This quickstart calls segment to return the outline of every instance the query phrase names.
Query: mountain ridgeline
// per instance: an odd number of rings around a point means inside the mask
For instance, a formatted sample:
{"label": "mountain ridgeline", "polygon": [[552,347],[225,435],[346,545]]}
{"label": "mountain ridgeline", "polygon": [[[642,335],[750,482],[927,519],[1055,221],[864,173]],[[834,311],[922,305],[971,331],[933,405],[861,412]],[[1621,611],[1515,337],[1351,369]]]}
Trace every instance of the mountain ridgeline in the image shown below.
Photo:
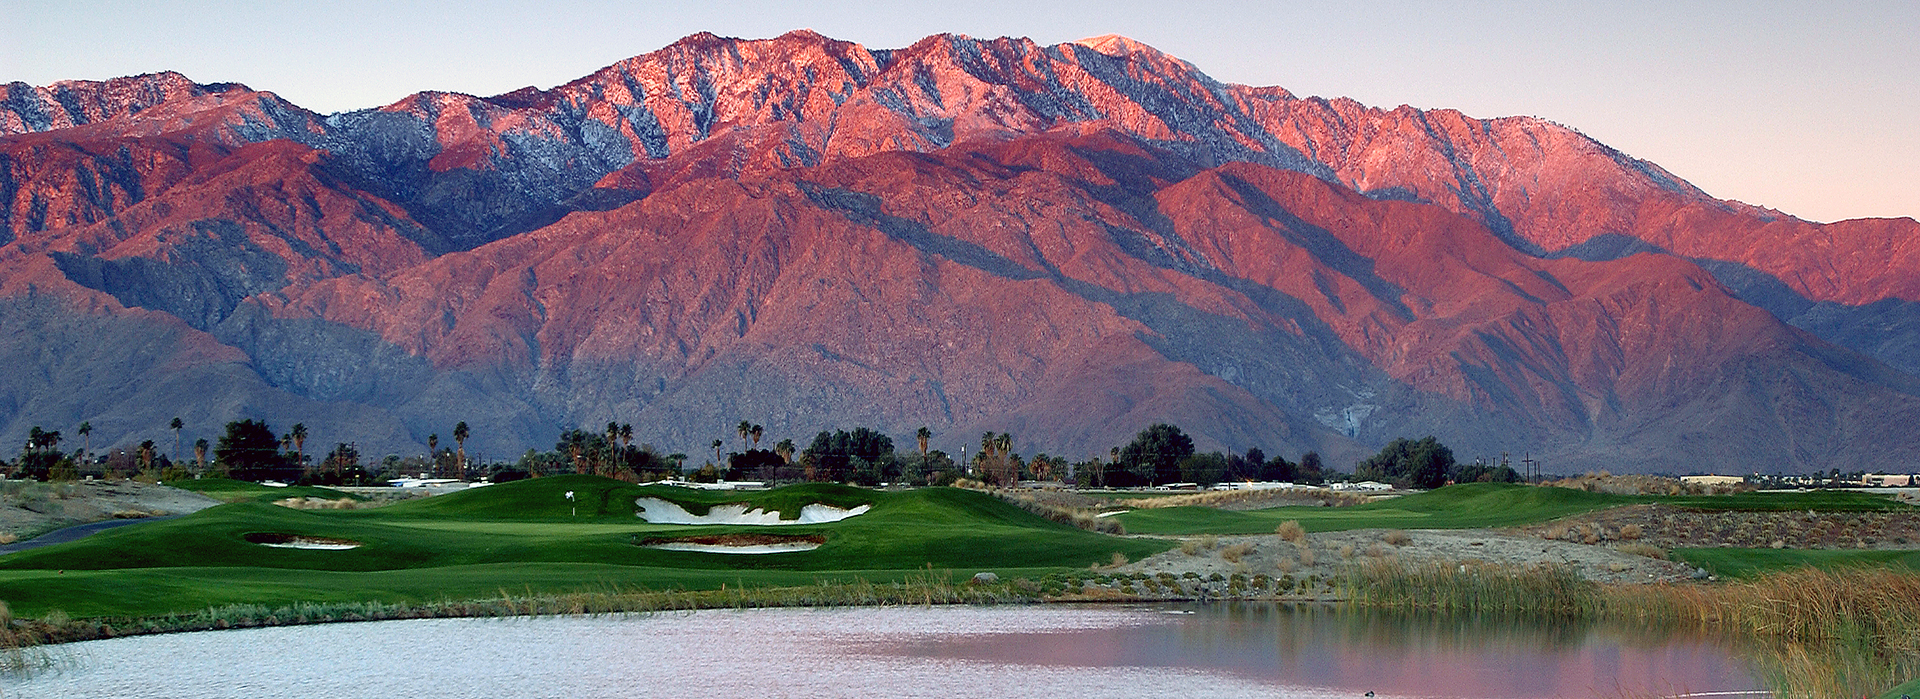
{"label": "mountain ridgeline", "polygon": [[888,51],[798,32],[760,41],[697,35],[560,86],[482,97],[430,91],[378,108],[323,116],[239,84],[198,84],[178,74],[0,87],[0,356],[0,436],[91,423],[96,448],[160,438],[175,414],[204,436],[241,417],[308,425],[319,442],[358,442],[364,454],[413,453],[457,420],[473,425],[468,452],[507,458],[569,427],[622,421],[659,446],[695,454],[744,416],[785,438],[863,423],[903,436],[926,424],[949,452],[984,430],[1017,434],[1030,447],[1079,458],[1162,421],[1183,426],[1201,447],[1320,453],[1341,469],[1399,435],[1434,435],[1464,456],[1530,453],[1550,471],[1787,471],[1894,468],[1919,446],[1920,332],[1920,224],[1909,218],[1816,223],[1707,195],[1673,174],[1547,121],[1366,105],[1217,82],[1183,61],[1118,36],[1057,45],[940,35]]}

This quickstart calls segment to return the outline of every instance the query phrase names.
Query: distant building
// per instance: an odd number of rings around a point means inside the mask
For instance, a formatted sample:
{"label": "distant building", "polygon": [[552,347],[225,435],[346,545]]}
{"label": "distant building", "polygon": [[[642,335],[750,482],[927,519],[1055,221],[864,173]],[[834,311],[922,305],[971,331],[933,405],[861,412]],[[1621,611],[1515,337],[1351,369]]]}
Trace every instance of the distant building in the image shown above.
{"label": "distant building", "polygon": [[1392,485],[1373,481],[1361,481],[1352,483],[1334,483],[1329,486],[1331,490],[1340,491],[1387,491],[1392,490]]}
{"label": "distant building", "polygon": [[1908,487],[1914,485],[1914,476],[1907,474],[1868,474],[1862,477],[1862,485],[1877,487]]}
{"label": "distant building", "polygon": [[1704,475],[1693,475],[1691,476],[1682,476],[1680,480],[1685,483],[1710,486],[1729,485],[1737,485],[1745,482],[1745,478],[1740,476]]}

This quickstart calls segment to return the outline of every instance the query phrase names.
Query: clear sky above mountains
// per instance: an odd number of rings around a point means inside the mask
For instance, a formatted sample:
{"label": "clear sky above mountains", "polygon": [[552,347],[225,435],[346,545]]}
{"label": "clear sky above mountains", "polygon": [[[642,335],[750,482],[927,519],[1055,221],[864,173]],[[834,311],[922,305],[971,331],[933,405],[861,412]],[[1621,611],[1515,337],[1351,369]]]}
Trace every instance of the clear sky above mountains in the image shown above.
{"label": "clear sky above mountains", "polygon": [[1187,60],[1221,81],[1285,87],[1299,95],[1348,96],[1381,107],[1456,108],[1474,116],[1536,115],[1569,125],[1637,157],[1652,159],[1711,193],[1822,221],[1865,216],[1920,216],[1920,87],[1920,4],[1907,0],[1836,3],[1774,2],[1205,2],[892,0],[888,2],[485,0],[454,4],[398,0],[340,0],[329,3],[0,0],[0,80],[37,84],[175,69],[200,82],[239,81],[323,112],[378,106],[427,88],[489,95],[531,85],[550,87],[698,31],[741,37],[771,37],[801,27],[875,48],[903,47],[928,34],[951,32],[981,37],[1024,36],[1048,44],[1108,33],[1124,34]]}

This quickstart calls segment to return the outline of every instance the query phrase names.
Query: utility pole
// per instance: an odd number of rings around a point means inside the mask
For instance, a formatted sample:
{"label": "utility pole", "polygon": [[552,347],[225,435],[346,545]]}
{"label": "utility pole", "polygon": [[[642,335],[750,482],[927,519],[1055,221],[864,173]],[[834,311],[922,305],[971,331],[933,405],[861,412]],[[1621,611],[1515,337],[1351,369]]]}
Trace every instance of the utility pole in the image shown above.
{"label": "utility pole", "polygon": [[1528,475],[1528,483],[1534,483],[1536,476],[1533,465],[1536,461],[1530,457],[1530,453],[1522,459],[1522,463],[1525,465]]}

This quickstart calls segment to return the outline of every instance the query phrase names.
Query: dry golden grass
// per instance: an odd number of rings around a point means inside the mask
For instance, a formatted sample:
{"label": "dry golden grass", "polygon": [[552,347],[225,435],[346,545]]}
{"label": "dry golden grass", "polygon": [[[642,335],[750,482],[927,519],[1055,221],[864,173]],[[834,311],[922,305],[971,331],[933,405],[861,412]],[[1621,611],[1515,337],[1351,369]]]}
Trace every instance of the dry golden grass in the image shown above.
{"label": "dry golden grass", "polygon": [[1298,490],[1246,490],[1208,491],[1127,501],[1129,505],[1141,509],[1189,506],[1216,507],[1239,506],[1275,506],[1313,504],[1324,504],[1334,506],[1362,504],[1369,501],[1366,496],[1353,493],[1302,489]]}
{"label": "dry golden grass", "polygon": [[1805,569],[1769,574],[1755,580],[1711,585],[1653,585],[1608,587],[1603,593],[1609,616],[1689,623],[1704,629],[1781,641],[1765,661],[1790,696],[1859,696],[1861,686],[1885,688],[1903,680],[1920,656],[1920,604],[1920,574],[1880,569],[1825,570]]}
{"label": "dry golden grass", "polygon": [[1626,554],[1646,557],[1661,560],[1667,560],[1668,556],[1667,551],[1651,545],[1642,543],[1626,543],[1615,546],[1614,549]]}
{"label": "dry golden grass", "polygon": [[1200,548],[1200,544],[1197,540],[1189,539],[1182,542],[1180,547],[1180,551],[1187,556],[1193,556],[1198,555]]}
{"label": "dry golden grass", "polygon": [[1604,471],[1545,483],[1550,486],[1621,495],[1702,495],[1752,491],[1755,487],[1745,484],[1707,486],[1696,483],[1685,483],[1676,478],[1645,475],[1616,475]]}
{"label": "dry golden grass", "polygon": [[1223,559],[1231,563],[1238,564],[1249,554],[1253,551],[1254,547],[1251,543],[1243,542],[1227,546],[1221,550],[1221,555]]}
{"label": "dry golden grass", "polygon": [[1385,542],[1396,547],[1405,546],[1411,542],[1411,537],[1405,531],[1397,530],[1392,530],[1383,534],[1382,539]]}
{"label": "dry golden grass", "polygon": [[1310,567],[1316,565],[1316,554],[1314,550],[1310,548],[1302,547],[1299,553],[1299,559],[1302,564]]}
{"label": "dry golden grass", "polygon": [[1302,525],[1296,520],[1290,520],[1279,525],[1276,529],[1276,534],[1283,540],[1297,544],[1303,543],[1306,537],[1306,533]]}
{"label": "dry golden grass", "polygon": [[17,535],[10,533],[0,533],[0,545],[11,544],[16,542],[19,540]]}
{"label": "dry golden grass", "polygon": [[1630,541],[1640,539],[1643,535],[1643,528],[1638,524],[1628,524],[1620,528],[1619,535],[1621,539]]}
{"label": "dry golden grass", "polygon": [[1295,561],[1291,558],[1283,558],[1276,562],[1276,569],[1285,574],[1291,574],[1297,567]]}
{"label": "dry golden grass", "polygon": [[275,505],[301,510],[344,510],[359,509],[363,504],[350,498],[329,499],[314,497],[294,497],[275,501]]}
{"label": "dry golden grass", "polygon": [[1352,559],[1356,554],[1356,548],[1350,544],[1343,544],[1338,550],[1339,555],[1344,559]]}
{"label": "dry golden grass", "polygon": [[1199,538],[1199,542],[1201,547],[1209,551],[1213,550],[1218,547],[1219,538],[1214,535],[1206,535]]}

